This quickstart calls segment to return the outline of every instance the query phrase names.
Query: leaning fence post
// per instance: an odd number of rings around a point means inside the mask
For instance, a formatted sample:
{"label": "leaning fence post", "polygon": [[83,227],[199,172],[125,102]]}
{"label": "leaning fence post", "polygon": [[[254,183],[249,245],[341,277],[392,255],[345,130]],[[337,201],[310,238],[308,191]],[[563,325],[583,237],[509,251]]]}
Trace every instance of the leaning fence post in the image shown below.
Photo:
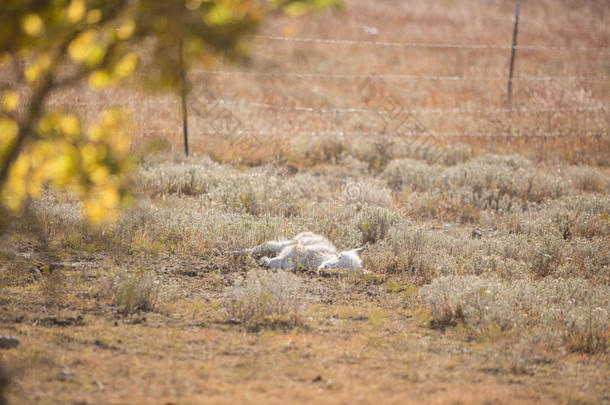
{"label": "leaning fence post", "polygon": [[520,6],[517,2],[516,9],[515,20],[512,43],[511,52],[510,66],[508,84],[508,102],[511,106],[512,96],[512,81],[513,77],[515,56],[516,48],[516,44],[518,29],[519,16],[520,10]]}
{"label": "leaning fence post", "polygon": [[186,76],[183,57],[183,40],[180,40],[179,49],[179,63],[180,75],[181,85],[180,83],[181,91],[181,105],[183,124],[184,146],[185,155],[188,156],[189,155],[188,144],[188,123],[187,114],[186,93],[187,91]]}

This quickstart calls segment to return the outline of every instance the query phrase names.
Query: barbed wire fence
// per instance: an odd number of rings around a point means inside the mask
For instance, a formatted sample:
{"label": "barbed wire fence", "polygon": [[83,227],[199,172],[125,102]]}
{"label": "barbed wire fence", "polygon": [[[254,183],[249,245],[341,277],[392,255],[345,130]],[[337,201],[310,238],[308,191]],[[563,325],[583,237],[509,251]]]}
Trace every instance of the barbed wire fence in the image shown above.
{"label": "barbed wire fence", "polygon": [[[522,129],[507,131],[432,131],[422,124],[418,117],[425,115],[457,115],[480,114],[489,116],[535,114],[607,114],[610,104],[599,102],[583,105],[548,107],[529,106],[440,108],[404,108],[399,96],[381,90],[403,82],[463,82],[477,84],[501,83],[511,81],[527,84],[542,83],[579,83],[605,86],[610,82],[610,77],[597,75],[540,75],[534,76],[472,75],[431,75],[396,73],[368,73],[297,71],[217,70],[193,69],[189,73],[192,82],[197,82],[201,76],[207,80],[218,78],[246,77],[259,80],[312,79],[323,81],[357,81],[356,94],[358,105],[330,107],[307,105],[301,100],[290,103],[277,102],[273,103],[245,98],[223,98],[206,91],[196,91],[189,96],[188,113],[204,124],[190,129],[190,136],[198,138],[213,136],[255,140],[254,145],[260,145],[264,136],[306,136],[317,137],[382,136],[389,132],[398,136],[425,139],[456,137],[464,138],[521,137],[553,138],[571,136],[600,136],[607,135],[605,126],[601,131],[551,131]],[[134,136],[180,136],[183,130],[181,101],[179,96],[116,99],[111,95],[105,99],[95,100],[78,98],[73,100],[50,100],[47,107],[78,109],[88,115],[112,107],[124,107],[132,110],[137,118],[132,131]],[[382,41],[264,35],[255,35],[253,41],[266,41],[268,46],[273,43],[308,44],[323,47],[332,47],[348,45],[380,48],[392,50],[404,48],[442,50],[524,51],[531,52],[548,51],[575,54],[592,53],[605,54],[610,52],[608,47],[500,44]],[[334,130],[324,130],[292,126],[287,130],[247,127],[241,111],[267,111],[296,114],[314,114],[333,118],[341,115],[366,114],[380,118],[384,124],[384,131],[341,128]],[[171,116],[163,125],[150,126],[160,110]]]}

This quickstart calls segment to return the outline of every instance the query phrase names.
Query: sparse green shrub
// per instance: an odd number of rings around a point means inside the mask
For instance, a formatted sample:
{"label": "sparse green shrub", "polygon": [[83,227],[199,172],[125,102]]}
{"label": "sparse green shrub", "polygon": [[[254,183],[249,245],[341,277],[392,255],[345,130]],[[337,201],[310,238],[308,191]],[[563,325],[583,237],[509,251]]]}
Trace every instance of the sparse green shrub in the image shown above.
{"label": "sparse green shrub", "polygon": [[355,219],[356,228],[362,233],[362,243],[374,243],[384,238],[388,232],[391,226],[397,223],[399,218],[396,213],[382,207],[364,207]]}
{"label": "sparse green shrub", "polygon": [[436,186],[439,181],[442,170],[441,166],[433,166],[421,161],[409,159],[399,159],[391,161],[382,174],[392,188],[398,190],[402,190],[409,189],[415,191],[426,191]]}
{"label": "sparse green shrub", "polygon": [[431,308],[432,316],[432,326],[446,327],[460,324],[475,336],[488,336],[498,330],[507,335],[518,336],[525,332],[536,335],[539,341],[549,347],[554,348],[562,345],[573,351],[592,353],[604,352],[609,348],[608,335],[608,327],[610,320],[610,287],[602,284],[595,285],[583,279],[556,280],[548,278],[541,281],[533,281],[525,279],[507,282],[496,278],[481,278],[471,275],[442,277],[420,289],[420,299]]}
{"label": "sparse green shrub", "polygon": [[287,163],[293,164],[300,167],[309,167],[324,163],[336,163],[344,151],[345,147],[343,137],[339,136],[315,136],[303,135],[293,137],[290,142],[290,147],[285,153]]}
{"label": "sparse green shrub", "polygon": [[572,183],[575,188],[579,190],[603,193],[608,191],[610,187],[610,181],[606,175],[600,169],[587,166],[571,166],[566,169],[566,176]]}
{"label": "sparse green shrub", "polygon": [[384,182],[376,180],[364,180],[357,182],[348,182],[342,186],[341,198],[345,203],[359,207],[373,206],[390,207],[392,200],[391,191]]}
{"label": "sparse green shrub", "polygon": [[518,155],[509,155],[489,154],[485,154],[473,160],[473,163],[489,166],[505,167],[512,170],[523,169],[529,170],[534,168],[534,164],[530,160],[525,157]]}
{"label": "sparse green shrub", "polygon": [[42,270],[41,290],[46,299],[48,304],[52,304],[54,305],[61,304],[61,301],[67,293],[68,287],[68,278],[63,270],[58,268],[51,269],[51,266],[46,265]]}
{"label": "sparse green shrub", "polygon": [[559,176],[538,170],[525,158],[514,156],[485,155],[461,165],[450,167],[443,172],[444,182],[451,187],[466,187],[472,190],[475,203],[480,208],[491,208],[497,211],[509,212],[513,204],[524,204],[528,202],[540,202],[546,199],[554,199],[570,193],[570,185]]}
{"label": "sparse green shrub", "polygon": [[465,223],[471,223],[478,222],[481,215],[481,210],[476,203],[474,194],[468,188],[462,187],[448,191],[436,189],[421,193],[416,192],[410,193],[402,198],[398,204],[411,216],[417,218],[430,218],[443,219]]}
{"label": "sparse green shrub", "polygon": [[443,155],[443,159],[440,163],[447,165],[453,165],[461,163],[471,159],[473,154],[471,146],[467,144],[459,142],[444,144],[443,147],[445,152]]}
{"label": "sparse green shrub", "polygon": [[412,216],[453,220],[464,223],[478,222],[484,209],[497,214],[508,214],[518,211],[529,210],[539,203],[569,194],[572,190],[570,184],[558,175],[539,170],[528,160],[518,156],[484,155],[473,160],[445,168],[420,161],[408,159],[398,159],[389,163],[382,175],[393,189],[403,192],[397,196],[398,204]]}
{"label": "sparse green shrub", "polygon": [[455,162],[459,157],[460,153],[448,155],[449,152],[446,146],[436,142],[436,140],[423,137],[420,139],[414,139],[402,140],[393,145],[392,146],[392,156],[396,158],[397,157],[422,160],[430,164],[442,163],[447,164],[454,164],[449,162]]}
{"label": "sparse green shrub", "polygon": [[143,311],[153,311],[157,309],[160,302],[160,288],[159,283],[151,274],[144,271],[129,271],[124,268],[118,268],[104,280],[105,285],[101,289],[101,294],[109,297],[114,305],[119,307],[126,312]]}
{"label": "sparse green shrub", "polygon": [[600,237],[610,234],[610,198],[603,196],[592,195],[570,196],[556,200],[546,201],[538,208],[520,212],[512,213],[502,220],[503,227],[508,231],[515,233],[538,234],[552,230],[560,233],[567,241],[572,237],[580,236],[587,238]]}
{"label": "sparse green shrub", "polygon": [[381,246],[383,252],[381,257],[386,257],[391,255],[392,259],[387,261],[392,266],[381,270],[405,273],[414,276],[420,280],[429,281],[441,274],[451,274],[455,269],[457,251],[454,251],[455,243],[449,238],[441,234],[433,233],[419,227],[407,225],[400,225],[391,228],[386,239],[388,243]]}
{"label": "sparse green shrub", "polygon": [[364,177],[369,173],[369,168],[367,164],[357,159],[353,156],[349,154],[344,154],[341,160],[336,167],[333,167],[332,173],[342,174],[344,176],[353,176]]}
{"label": "sparse green shrub", "polygon": [[395,145],[394,144],[382,141],[372,141],[368,138],[357,138],[347,144],[347,152],[352,156],[361,161],[368,163],[370,169],[374,171],[382,171],[388,163],[392,160]]}
{"label": "sparse green shrub", "polygon": [[274,272],[265,270],[249,271],[245,277],[239,276],[234,285],[225,292],[224,304],[230,321],[237,322],[243,325],[249,330],[256,331],[263,327],[275,328],[280,327],[292,327],[302,324],[303,320],[304,306],[301,294],[302,283],[300,278],[293,274],[280,270]]}
{"label": "sparse green shrub", "polygon": [[186,161],[170,162],[159,162],[153,165],[146,165],[139,169],[135,176],[136,184],[138,187],[154,195],[169,194],[175,193],[177,194],[192,195],[205,194],[220,183],[225,175],[234,171],[229,167],[211,161],[208,157],[199,157],[197,158],[187,158]]}
{"label": "sparse green shrub", "polygon": [[566,242],[561,235],[556,232],[549,231],[534,236],[523,253],[523,259],[531,264],[531,269],[534,274],[541,277],[547,276],[557,270],[559,266],[563,263],[566,247]]}
{"label": "sparse green shrub", "polygon": [[386,240],[381,240],[374,244],[367,247],[367,254],[363,256],[363,267],[368,270],[377,273],[388,273],[397,274],[407,271],[407,264],[401,261],[401,257],[395,254],[391,244]]}
{"label": "sparse green shrub", "polygon": [[565,278],[572,277],[581,277],[589,279],[596,279],[602,282],[610,283],[610,251],[608,248],[608,238],[596,237],[592,239],[588,239],[577,237],[570,241],[566,254],[567,258],[565,263],[559,268],[558,275]]}

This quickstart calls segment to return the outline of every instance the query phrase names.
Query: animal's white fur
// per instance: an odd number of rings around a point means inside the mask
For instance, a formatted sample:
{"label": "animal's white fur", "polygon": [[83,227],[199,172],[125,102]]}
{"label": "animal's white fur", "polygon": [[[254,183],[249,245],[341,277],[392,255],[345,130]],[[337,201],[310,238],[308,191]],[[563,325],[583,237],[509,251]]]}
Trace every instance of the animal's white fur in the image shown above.
{"label": "animal's white fur", "polygon": [[[290,240],[276,241],[269,241],[251,249],[231,252],[235,255],[245,255],[250,254],[263,255],[259,262],[266,267],[294,271],[298,269],[315,269],[319,272],[328,269],[346,269],[352,272],[362,272],[362,262],[360,257],[363,247],[338,253],[336,248],[326,237],[310,232],[302,232]],[[270,258],[266,255],[278,254],[277,257]]]}

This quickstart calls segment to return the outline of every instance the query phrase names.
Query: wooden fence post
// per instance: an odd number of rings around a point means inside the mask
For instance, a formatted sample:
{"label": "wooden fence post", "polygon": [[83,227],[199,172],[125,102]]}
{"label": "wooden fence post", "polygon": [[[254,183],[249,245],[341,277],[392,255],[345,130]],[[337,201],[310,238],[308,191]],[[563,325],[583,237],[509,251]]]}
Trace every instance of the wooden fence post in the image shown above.
{"label": "wooden fence post", "polygon": [[518,29],[519,16],[520,10],[520,6],[518,2],[516,8],[515,20],[512,43],[511,52],[510,66],[508,84],[508,102],[511,106],[512,98],[512,83],[514,68],[515,56],[516,48],[516,44]]}

